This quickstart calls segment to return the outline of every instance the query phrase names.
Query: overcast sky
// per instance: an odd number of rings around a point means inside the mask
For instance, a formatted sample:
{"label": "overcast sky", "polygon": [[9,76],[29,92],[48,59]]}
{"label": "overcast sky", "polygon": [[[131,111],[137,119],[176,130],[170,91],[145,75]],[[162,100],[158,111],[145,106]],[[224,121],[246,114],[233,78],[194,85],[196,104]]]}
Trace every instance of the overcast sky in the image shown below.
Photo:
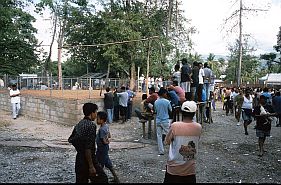
{"label": "overcast sky", "polygon": [[[192,38],[195,44],[194,47],[196,52],[202,55],[207,55],[212,52],[216,55],[228,55],[229,53],[227,49],[228,43],[234,42],[238,35],[234,33],[232,37],[222,37],[226,34],[222,30],[223,20],[230,16],[235,10],[239,8],[239,0],[182,0],[183,4],[182,10],[184,8],[186,17],[192,20],[191,24],[196,27],[199,33],[194,35]],[[272,3],[267,12],[261,12],[258,14],[249,14],[248,19],[244,18],[243,21],[243,34],[251,34],[253,38],[249,41],[254,45],[257,50],[256,55],[273,51],[273,45],[276,45],[278,32],[281,25],[281,0],[243,0],[247,7],[260,8],[266,8],[268,2]],[[38,37],[39,43],[43,41],[42,45],[46,45],[50,44],[51,36],[51,22],[47,20],[51,14],[45,13],[43,17],[41,17],[33,13],[31,7],[30,11],[37,19],[34,25],[38,30],[37,39]],[[57,60],[57,44],[55,41],[53,49],[52,60]],[[48,51],[48,47],[44,48]],[[230,27],[231,23],[227,26]]]}
{"label": "overcast sky", "polygon": [[[233,41],[239,35],[235,34],[231,37],[224,38],[226,32],[221,31],[224,20],[230,16],[235,10],[239,9],[239,0],[183,0],[183,4],[186,17],[192,20],[191,24],[198,29],[199,33],[193,36],[193,40],[195,44],[195,50],[202,55],[207,55],[212,52],[216,55],[226,55],[229,53],[227,49],[228,43]],[[251,34],[250,42],[257,50],[255,54],[265,53],[274,51],[272,46],[277,44],[277,36],[281,22],[281,0],[242,0],[248,8],[262,9],[267,7],[267,5],[270,1],[270,6],[266,12],[260,12],[257,14],[248,14],[247,18],[242,18],[243,28],[243,34]],[[229,22],[228,28],[232,25]]]}

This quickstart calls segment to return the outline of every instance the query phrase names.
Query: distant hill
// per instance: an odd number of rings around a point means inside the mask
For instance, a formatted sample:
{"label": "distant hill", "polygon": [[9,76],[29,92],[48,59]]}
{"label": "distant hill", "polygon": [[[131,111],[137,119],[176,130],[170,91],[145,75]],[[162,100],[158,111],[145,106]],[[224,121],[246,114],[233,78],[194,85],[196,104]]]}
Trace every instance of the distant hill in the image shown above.
{"label": "distant hill", "polygon": [[[228,56],[224,55],[216,55],[215,53],[215,60],[219,60],[217,59],[222,58],[226,60],[228,59]],[[202,58],[203,60],[207,60],[207,59],[209,55],[210,54],[206,55],[203,55],[202,53]]]}

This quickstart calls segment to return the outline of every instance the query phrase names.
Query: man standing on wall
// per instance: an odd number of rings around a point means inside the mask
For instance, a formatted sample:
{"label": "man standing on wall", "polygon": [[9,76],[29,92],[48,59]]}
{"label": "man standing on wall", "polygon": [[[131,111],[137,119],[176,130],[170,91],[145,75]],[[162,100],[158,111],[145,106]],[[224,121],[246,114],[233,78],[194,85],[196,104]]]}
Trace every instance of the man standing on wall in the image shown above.
{"label": "man standing on wall", "polygon": [[10,89],[10,93],[12,108],[12,115],[13,119],[16,119],[18,117],[20,108],[21,108],[20,105],[20,92],[17,88],[17,85],[16,84],[12,84],[12,88]]}
{"label": "man standing on wall", "polygon": [[205,77],[204,82],[204,86],[206,93],[207,101],[209,101],[210,93],[210,87],[211,81],[212,75],[213,77],[212,71],[209,67],[207,62],[205,63],[204,64],[204,69],[203,67]]}
{"label": "man standing on wall", "polygon": [[198,94],[198,100],[196,101],[201,102],[202,102],[202,92],[204,84],[204,80],[205,76],[203,68],[203,64],[201,62],[197,63],[199,64],[199,74],[198,76],[199,82],[197,94]]}
{"label": "man standing on wall", "polygon": [[188,93],[190,93],[191,77],[190,78],[191,70],[191,69],[187,63],[187,59],[185,58],[184,58],[180,61],[182,61],[181,74],[181,79],[180,77],[181,82],[180,85],[185,92],[185,98],[189,97],[188,96]]}

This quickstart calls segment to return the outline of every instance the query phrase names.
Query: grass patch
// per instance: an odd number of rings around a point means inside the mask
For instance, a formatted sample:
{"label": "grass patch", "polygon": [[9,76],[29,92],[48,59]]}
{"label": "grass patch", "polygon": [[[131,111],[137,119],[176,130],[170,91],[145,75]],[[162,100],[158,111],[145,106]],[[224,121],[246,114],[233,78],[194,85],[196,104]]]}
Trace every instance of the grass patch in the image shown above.
{"label": "grass patch", "polygon": [[0,128],[5,127],[7,127],[11,125],[11,122],[6,120],[0,120]]}

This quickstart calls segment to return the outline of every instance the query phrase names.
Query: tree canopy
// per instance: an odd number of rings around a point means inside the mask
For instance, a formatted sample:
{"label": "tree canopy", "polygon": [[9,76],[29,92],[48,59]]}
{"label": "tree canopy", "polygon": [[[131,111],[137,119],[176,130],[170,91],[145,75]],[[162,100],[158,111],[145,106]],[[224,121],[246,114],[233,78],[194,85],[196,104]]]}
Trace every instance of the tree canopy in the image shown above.
{"label": "tree canopy", "polygon": [[37,39],[35,38],[34,34],[37,30],[32,26],[32,22],[36,19],[28,13],[24,11],[24,7],[30,2],[25,1],[13,0],[1,0],[0,11],[0,62],[1,60],[0,74],[4,74],[17,75],[20,73],[25,73],[32,72],[34,67],[36,67],[38,63],[38,53],[36,50]]}

